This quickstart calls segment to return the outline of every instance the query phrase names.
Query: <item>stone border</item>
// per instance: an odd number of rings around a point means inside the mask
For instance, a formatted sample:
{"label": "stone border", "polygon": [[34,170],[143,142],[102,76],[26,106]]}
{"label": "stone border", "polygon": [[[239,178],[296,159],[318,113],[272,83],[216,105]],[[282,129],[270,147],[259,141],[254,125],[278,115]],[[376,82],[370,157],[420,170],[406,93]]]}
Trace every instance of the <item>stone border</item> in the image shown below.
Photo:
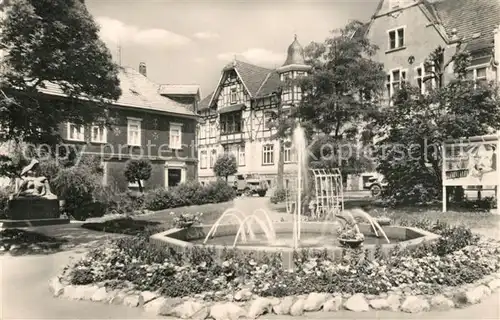
{"label": "stone border", "polygon": [[500,290],[500,271],[486,277],[472,284],[468,284],[460,287],[449,287],[444,293],[430,296],[414,296],[410,292],[394,291],[377,295],[370,295],[358,294],[350,295],[318,293],[280,298],[265,298],[254,295],[250,289],[243,289],[232,295],[220,296],[224,302],[204,302],[199,295],[194,297],[174,298],[162,297],[159,293],[147,291],[141,292],[133,290],[130,285],[123,289],[108,289],[103,284],[83,285],[69,285],[63,277],[57,276],[49,280],[49,289],[53,296],[73,300],[88,300],[97,302],[143,308],[145,312],[157,316],[173,316],[185,319],[213,319],[217,320],[236,319],[243,317],[254,319],[267,313],[272,313],[278,315],[300,316],[307,312],[333,312],[341,310],[349,310],[355,312],[366,312],[372,310],[384,310],[416,313],[434,310],[445,311],[451,309],[479,303],[496,291]]}

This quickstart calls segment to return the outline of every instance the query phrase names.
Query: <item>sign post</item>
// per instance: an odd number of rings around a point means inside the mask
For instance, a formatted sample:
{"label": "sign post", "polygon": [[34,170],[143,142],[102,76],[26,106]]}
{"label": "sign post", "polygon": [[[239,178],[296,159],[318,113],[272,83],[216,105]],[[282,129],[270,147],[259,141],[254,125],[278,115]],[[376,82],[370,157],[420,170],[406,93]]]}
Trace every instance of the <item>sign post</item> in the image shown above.
{"label": "sign post", "polygon": [[464,187],[471,186],[494,186],[497,206],[497,214],[500,214],[500,201],[499,197],[500,175],[500,158],[498,154],[500,147],[500,132],[494,135],[477,136],[466,139],[444,141],[442,151],[442,174],[443,212],[447,211],[447,203],[446,186],[460,186]]}

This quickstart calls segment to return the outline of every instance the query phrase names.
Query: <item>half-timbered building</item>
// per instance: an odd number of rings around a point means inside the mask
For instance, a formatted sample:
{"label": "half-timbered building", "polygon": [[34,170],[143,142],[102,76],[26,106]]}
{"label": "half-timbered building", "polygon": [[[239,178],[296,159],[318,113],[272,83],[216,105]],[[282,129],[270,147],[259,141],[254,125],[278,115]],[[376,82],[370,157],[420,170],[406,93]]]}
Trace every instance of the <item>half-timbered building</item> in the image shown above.
{"label": "half-timbered building", "polygon": [[[238,163],[238,173],[243,175],[254,174],[264,177],[271,186],[275,185],[280,147],[272,126],[268,125],[272,112],[276,112],[280,100],[278,88],[282,88],[281,98],[282,110],[286,113],[292,105],[298,103],[301,98],[300,87],[291,85],[283,85],[290,82],[287,78],[293,79],[306,75],[310,68],[305,62],[304,51],[296,36],[293,42],[289,47],[286,60],[282,66],[276,69],[268,69],[235,59],[223,68],[218,84],[214,91],[201,101],[198,110],[203,120],[198,131],[199,161],[199,178],[201,182],[209,181],[215,179],[213,167],[218,156],[224,152],[230,152],[234,154]],[[286,143],[282,149],[285,171],[294,170],[296,166],[294,156],[290,145]]]}

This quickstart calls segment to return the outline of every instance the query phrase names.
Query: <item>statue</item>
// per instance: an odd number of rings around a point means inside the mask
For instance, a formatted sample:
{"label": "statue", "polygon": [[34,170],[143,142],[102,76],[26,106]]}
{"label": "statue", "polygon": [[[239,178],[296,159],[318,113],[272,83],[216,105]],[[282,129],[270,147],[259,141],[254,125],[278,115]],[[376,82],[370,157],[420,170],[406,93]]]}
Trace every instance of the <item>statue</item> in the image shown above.
{"label": "statue", "polygon": [[47,178],[43,176],[37,177],[37,171],[39,167],[39,161],[34,158],[28,166],[24,167],[20,175],[21,179],[16,184],[16,192],[12,198],[29,197],[42,198],[51,200],[56,199],[58,197],[51,192],[49,182]]}

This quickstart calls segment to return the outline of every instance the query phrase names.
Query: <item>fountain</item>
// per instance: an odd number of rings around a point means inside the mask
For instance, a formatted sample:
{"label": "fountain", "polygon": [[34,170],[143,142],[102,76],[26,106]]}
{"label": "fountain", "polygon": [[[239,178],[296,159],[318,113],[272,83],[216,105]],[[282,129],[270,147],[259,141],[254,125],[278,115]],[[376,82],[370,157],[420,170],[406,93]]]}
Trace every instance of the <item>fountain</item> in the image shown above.
{"label": "fountain", "polygon": [[[436,239],[436,235],[419,229],[397,226],[386,226],[382,228],[375,219],[361,209],[345,210],[343,192],[342,177],[339,169],[328,170],[308,168],[306,138],[302,127],[298,124],[293,133],[293,145],[298,157],[298,164],[291,191],[287,193],[286,199],[287,217],[291,217],[293,221],[273,221],[270,214],[261,207],[249,213],[243,208],[232,208],[225,211],[213,225],[204,225],[183,229],[174,229],[153,235],[150,240],[154,243],[180,248],[210,245],[219,253],[231,246],[237,250],[263,253],[280,251],[284,268],[293,268],[293,253],[303,248],[325,251],[333,257],[342,257],[342,249],[334,231],[341,221],[354,223],[356,231],[364,235],[363,247],[369,258],[373,256],[378,246],[382,247],[382,252],[388,252],[396,245],[413,247]],[[311,212],[305,213],[303,197],[303,190],[307,193],[306,200],[315,205]],[[302,221],[305,215],[317,221]],[[358,223],[355,218],[361,218],[369,223]],[[309,181],[313,182],[314,186],[310,185]]]}

